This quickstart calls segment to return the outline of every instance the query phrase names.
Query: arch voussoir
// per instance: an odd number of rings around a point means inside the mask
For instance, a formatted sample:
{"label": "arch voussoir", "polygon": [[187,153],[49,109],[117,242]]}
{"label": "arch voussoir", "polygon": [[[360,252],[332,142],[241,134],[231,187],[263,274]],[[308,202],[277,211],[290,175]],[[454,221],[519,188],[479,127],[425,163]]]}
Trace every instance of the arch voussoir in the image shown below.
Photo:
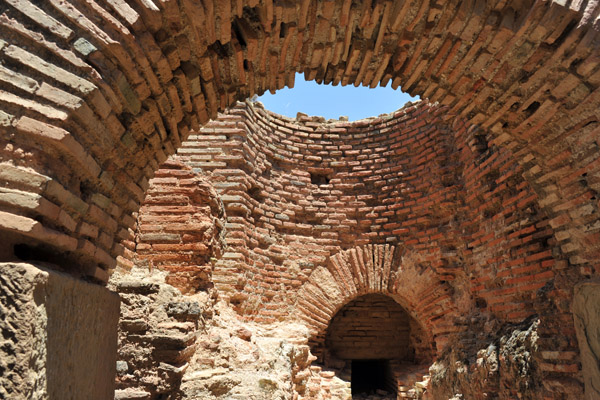
{"label": "arch voussoir", "polygon": [[344,305],[361,295],[372,294],[383,294],[391,297],[404,307],[409,314],[422,325],[426,335],[439,343],[437,347],[440,352],[448,340],[448,335],[454,332],[452,318],[457,316],[457,311],[450,298],[451,289],[448,284],[442,281],[432,269],[410,263],[403,265],[395,246],[370,244],[342,251],[330,257],[327,269],[319,268],[310,275],[307,281],[299,290],[297,306],[300,318],[308,322],[314,344],[323,340],[329,322]]}

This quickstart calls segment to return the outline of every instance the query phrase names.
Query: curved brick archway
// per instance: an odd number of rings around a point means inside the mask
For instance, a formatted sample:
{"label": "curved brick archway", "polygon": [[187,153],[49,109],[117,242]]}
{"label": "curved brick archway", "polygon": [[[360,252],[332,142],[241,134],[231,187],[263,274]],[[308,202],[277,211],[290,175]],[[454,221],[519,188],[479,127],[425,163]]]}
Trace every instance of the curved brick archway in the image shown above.
{"label": "curved brick archway", "polygon": [[[104,282],[116,256],[122,252],[120,241],[130,236],[131,213],[137,211],[150,177],[167,155],[172,154],[189,132],[237,99],[292,84],[295,71],[304,71],[308,79],[333,83],[374,85],[391,81],[411,92],[448,105],[452,114],[463,116],[487,129],[497,144],[511,149],[528,168],[526,174],[542,198],[543,205],[554,212],[554,227],[563,233],[557,239],[584,274],[590,272],[599,248],[592,244],[597,230],[585,228],[594,220],[586,210],[598,208],[593,199],[594,180],[584,176],[583,188],[570,183],[584,171],[598,171],[598,161],[588,146],[594,146],[598,84],[595,18],[596,3],[576,2],[567,7],[558,2],[427,2],[379,1],[357,4],[349,0],[274,4],[270,1],[200,2],[120,1],[116,2],[50,1],[40,6],[25,0],[4,2],[1,24],[5,35],[0,45],[4,61],[2,68],[3,179],[6,186],[0,218],[5,246],[3,258],[11,258],[13,244],[25,243],[25,256],[44,258],[47,252],[81,267],[80,273]],[[573,217],[566,210],[573,203],[582,211]]]}
{"label": "curved brick archway", "polygon": [[[600,166],[597,111],[599,103],[598,2],[552,1],[443,2],[375,1],[282,2],[243,0],[221,2],[133,0],[98,1],[52,0],[38,4],[25,0],[6,0],[1,3],[0,127],[2,134],[0,212],[1,259],[40,259],[59,264],[74,274],[105,282],[117,256],[124,251],[120,241],[132,238],[131,228],[152,174],[188,134],[236,100],[292,84],[295,71],[320,82],[373,85],[389,83],[447,106],[449,122],[456,115],[479,127],[488,143],[511,153],[536,196],[524,199],[547,212],[551,245],[569,261],[554,264],[552,260],[540,261],[554,279],[542,294],[551,293],[558,313],[544,334],[547,339],[564,323],[568,336],[560,349],[576,349],[570,310],[573,284],[598,274],[600,250],[598,208]],[[546,360],[542,368],[560,386],[562,373],[578,373],[577,359]],[[505,299],[495,307],[516,309],[520,306]]]}
{"label": "curved brick archway", "polygon": [[298,292],[296,307],[299,318],[305,322],[310,331],[313,348],[321,347],[331,320],[342,307],[358,297],[368,294],[381,294],[389,296],[402,306],[419,325],[423,335],[422,339],[424,343],[431,344],[440,352],[448,341],[448,335],[455,331],[453,321],[460,313],[451,299],[452,288],[448,283],[441,280],[435,271],[415,261],[410,254],[404,254],[398,247],[386,245],[367,245],[339,252],[331,257],[327,267],[320,267],[315,270]]}

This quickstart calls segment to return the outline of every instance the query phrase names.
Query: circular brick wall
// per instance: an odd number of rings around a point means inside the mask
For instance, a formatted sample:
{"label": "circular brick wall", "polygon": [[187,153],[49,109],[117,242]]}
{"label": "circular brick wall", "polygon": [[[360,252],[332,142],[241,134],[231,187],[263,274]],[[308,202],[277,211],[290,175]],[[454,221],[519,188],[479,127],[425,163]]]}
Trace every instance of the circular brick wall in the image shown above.
{"label": "circular brick wall", "polygon": [[537,205],[537,195],[523,177],[523,167],[515,162],[513,154],[497,146],[478,128],[459,120],[450,122],[447,107],[421,101],[386,116],[353,122],[325,121],[316,117],[284,118],[251,103],[239,104],[194,134],[182,145],[177,158],[216,187],[226,212],[226,250],[216,263],[211,278],[219,292],[245,317],[266,323],[298,317],[309,326],[314,344],[322,343],[329,323],[338,310],[356,297],[370,292],[391,295],[422,325],[425,341],[441,351],[453,333],[471,329],[461,315],[477,310],[506,322],[518,322],[536,313],[556,317],[560,296],[553,302],[546,297],[565,261],[559,249],[552,246],[553,234],[548,215]]}
{"label": "circular brick wall", "polygon": [[[561,349],[577,351],[570,309],[574,284],[598,275],[600,247],[598,217],[598,176],[600,169],[597,110],[599,105],[598,2],[521,1],[475,2],[310,1],[277,3],[255,0],[228,2],[163,2],[130,0],[101,2],[51,0],[43,3],[9,0],[3,4],[0,21],[4,34],[0,42],[3,61],[0,72],[1,169],[0,220],[3,261],[17,258],[49,261],[70,272],[103,283],[123,250],[121,240],[132,239],[135,217],[154,172],[190,133],[233,103],[256,93],[293,85],[294,74],[302,70],[307,78],[329,83],[376,85],[389,83],[447,106],[447,122],[463,136],[465,145],[485,158],[473,163],[465,162],[464,185],[474,188],[464,199],[471,223],[460,227],[470,240],[466,252],[471,272],[462,278],[472,284],[476,303],[512,320],[537,310],[549,317],[542,339]],[[547,356],[543,370],[557,379],[578,369],[577,359]],[[272,286],[265,277],[252,291],[271,295]],[[551,337],[560,330],[571,339],[556,340]],[[253,266],[263,276],[273,273],[259,265]],[[467,149],[453,154],[469,159]],[[490,228],[507,234],[493,235]],[[548,218],[537,219],[542,211]]]}

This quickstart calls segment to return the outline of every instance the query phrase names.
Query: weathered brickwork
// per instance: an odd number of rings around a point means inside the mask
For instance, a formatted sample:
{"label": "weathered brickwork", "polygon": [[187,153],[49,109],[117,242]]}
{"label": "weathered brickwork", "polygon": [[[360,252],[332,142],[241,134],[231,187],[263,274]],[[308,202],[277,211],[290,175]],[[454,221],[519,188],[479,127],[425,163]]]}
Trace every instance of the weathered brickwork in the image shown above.
{"label": "weathered brickwork", "polygon": [[[253,177],[244,190],[218,188],[227,207],[230,251],[214,266],[213,281],[247,319],[276,321],[298,309],[315,337],[321,337],[333,314],[357,293],[366,294],[372,281],[339,275],[327,259],[346,251],[357,254],[373,251],[372,245],[395,247],[387,289],[423,326],[438,350],[456,333],[494,327],[489,317],[519,323],[528,315],[538,314],[544,387],[538,392],[547,398],[569,395],[581,398],[581,366],[572,315],[573,287],[596,278],[600,271],[600,138],[597,111],[600,104],[599,3],[595,1],[354,1],[351,0],[274,2],[270,0],[196,1],[114,0],[115,1],[49,0],[45,2],[3,0],[0,4],[0,256],[3,261],[28,260],[55,264],[56,269],[105,285],[118,257],[134,249],[136,216],[154,174],[192,132],[197,130],[219,112],[256,93],[292,86],[296,71],[318,82],[374,86],[389,83],[444,106],[436,131],[418,133],[424,136],[406,145],[421,154],[397,155],[409,163],[415,182],[405,179],[403,165],[388,174],[409,186],[412,200],[403,199],[400,184],[374,186],[381,178],[360,175],[387,152],[402,151],[382,143],[382,151],[370,142],[369,132],[385,131],[388,121],[368,121],[369,127],[335,125],[356,137],[346,161],[359,164],[312,172],[318,200],[302,198],[306,192],[293,181],[311,185],[309,168],[331,156],[333,149],[308,148],[296,153],[286,122],[267,124],[260,112],[239,124],[242,111],[229,114],[240,132],[253,123],[270,127],[256,144],[241,139],[201,139],[228,142],[233,148],[220,160],[206,154],[205,168],[224,184]],[[375,193],[363,193],[374,198],[386,192],[388,201],[364,207],[342,199],[352,188],[331,189],[343,179]],[[326,147],[338,133],[319,130],[319,121],[301,121],[297,130],[309,135],[298,143]],[[301,212],[310,206],[298,201],[338,203],[344,210],[320,215],[318,208],[300,216],[314,219],[305,224],[296,214]],[[208,263],[195,282],[191,277],[198,272],[172,275],[181,289],[209,279]],[[414,292],[402,294],[397,289],[400,276],[421,277]],[[259,177],[260,154],[273,152],[269,167],[274,177]],[[404,218],[389,209],[393,204],[414,200]],[[317,235],[313,228],[335,220],[344,230],[323,230]],[[257,169],[251,172],[234,164],[247,161],[252,151],[259,162],[248,162]],[[465,310],[480,310],[477,317],[460,319]],[[264,207],[236,198],[244,192]],[[341,272],[364,264],[347,261]],[[298,162],[306,167],[295,172],[287,167]],[[315,159],[294,160],[292,154],[304,154]],[[334,297],[324,296],[323,288],[333,288]],[[315,273],[327,279],[315,286]],[[245,225],[255,224],[251,235],[245,233]],[[361,154],[360,141],[372,152]],[[297,200],[302,211],[287,205]],[[371,207],[372,217],[359,209]]]}
{"label": "weathered brickwork", "polygon": [[274,321],[287,315],[286,305],[296,300],[285,297],[287,292],[296,291],[316,267],[326,265],[330,257],[341,250],[369,244],[400,244],[411,252],[424,255],[422,262],[438,263],[441,257],[438,243],[452,242],[453,238],[433,237],[443,229],[451,230],[452,208],[457,209],[456,172],[449,167],[453,137],[439,107],[430,112],[427,104],[423,103],[389,117],[353,123],[323,123],[316,119],[297,122],[279,118],[259,108],[240,106],[218,120],[210,123],[184,144],[178,155],[186,157],[186,164],[208,175],[219,191],[227,213],[227,251],[215,267],[214,282],[222,293],[233,297],[247,314],[257,313],[266,320]]}
{"label": "weathered brickwork", "polygon": [[389,297],[381,295],[367,295],[358,298],[345,305],[331,321],[326,340],[326,347],[332,352],[332,356],[345,360],[362,359],[384,359],[388,358],[410,360],[414,360],[414,348],[410,350],[410,322],[408,314],[395,302]]}
{"label": "weathered brickwork", "polygon": [[[421,102],[386,117],[354,122],[319,122],[317,118],[302,117],[307,121],[296,121],[276,116],[252,105],[239,106],[208,125],[184,143],[179,153],[188,165],[209,176],[220,194],[227,212],[227,251],[217,264],[214,279],[219,290],[238,298],[244,293],[263,295],[261,302],[281,293],[279,286],[291,291],[318,266],[326,265],[329,258],[340,251],[368,244],[392,245],[397,247],[395,257],[411,254],[425,267],[432,268],[441,280],[451,281],[471,272],[474,294],[485,304],[490,297],[490,310],[509,320],[520,320],[532,312],[534,307],[502,305],[503,296],[514,297],[514,293],[535,292],[552,278],[553,258],[560,258],[560,250],[551,251],[552,229],[536,203],[536,194],[522,177],[522,169],[508,152],[503,151],[464,123],[451,126],[446,122],[445,108]],[[239,273],[230,274],[228,267],[233,265]],[[492,280],[503,289],[494,291]],[[268,316],[271,311],[262,309],[262,315]]]}
{"label": "weathered brickwork", "polygon": [[168,161],[161,165],[146,195],[137,224],[135,241],[124,241],[123,245],[127,248],[126,257],[121,258],[121,264],[127,268],[132,265],[143,266],[150,270],[156,268],[170,272],[166,278],[166,282],[183,292],[191,294],[212,287],[212,271],[214,262],[222,256],[224,244],[223,230],[225,221],[223,206],[211,184],[180,162]]}
{"label": "weathered brickwork", "polygon": [[[575,332],[569,313],[559,312],[563,298],[554,286],[567,262],[559,248],[554,246],[553,231],[546,213],[538,206],[536,193],[523,177],[523,166],[515,162],[513,153],[501,149],[475,126],[448,118],[447,107],[420,102],[386,116],[354,122],[331,121],[301,116],[295,120],[273,114],[252,103],[240,104],[214,120],[184,142],[176,158],[213,184],[225,206],[227,249],[215,264],[212,279],[218,291],[247,319],[267,323],[298,318],[309,326],[313,351],[320,358],[328,327],[339,309],[362,294],[378,293],[390,296],[405,308],[415,320],[416,344],[426,360],[432,347],[439,354],[454,337],[474,336],[474,340],[483,340],[505,323],[517,323],[535,314],[542,317],[540,345],[558,352],[543,352],[542,368],[560,380],[576,371],[575,358],[559,356],[576,350]],[[156,186],[176,188],[178,180],[156,180]],[[559,340],[554,333],[560,324],[562,334]],[[158,176],[165,177],[169,170],[159,169]],[[165,232],[171,223],[164,219]]]}
{"label": "weathered brickwork", "polygon": [[598,76],[594,21],[597,3],[576,2],[567,6],[560,2],[417,3],[381,1],[356,4],[350,1],[276,3],[259,1],[162,3],[130,1],[106,4],[52,1],[40,6],[25,0],[9,0],[2,7],[3,38],[0,46],[4,60],[1,83],[3,140],[2,155],[5,164],[2,224],[8,244],[26,244],[36,258],[48,258],[46,247],[81,266],[81,273],[102,281],[122,250],[120,240],[125,239],[153,172],[193,129],[239,99],[292,84],[295,71],[304,71],[307,78],[323,82],[372,85],[389,83],[449,106],[449,112],[481,125],[499,145],[511,149],[528,167],[526,173],[546,207],[553,212],[553,227],[561,232],[559,245],[585,277],[595,271],[598,252],[594,194],[597,186],[593,173],[598,171],[596,120]]}

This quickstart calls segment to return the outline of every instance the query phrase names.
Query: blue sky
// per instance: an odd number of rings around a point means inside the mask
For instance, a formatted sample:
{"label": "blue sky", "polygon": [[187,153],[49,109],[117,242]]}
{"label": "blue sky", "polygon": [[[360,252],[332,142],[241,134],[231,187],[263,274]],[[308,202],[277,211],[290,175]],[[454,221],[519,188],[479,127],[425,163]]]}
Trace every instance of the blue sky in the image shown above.
{"label": "blue sky", "polygon": [[297,111],[313,116],[322,116],[328,119],[337,119],[341,116],[348,116],[350,121],[375,116],[384,113],[389,113],[401,108],[407,101],[414,101],[418,100],[399,90],[393,90],[390,83],[385,87],[377,87],[373,89],[361,86],[357,87],[350,85],[344,86],[320,85],[313,81],[307,82],[302,74],[296,74],[294,89],[285,88],[278,91],[272,96],[268,91],[257,99],[264,104],[266,109],[292,118],[296,117]]}

